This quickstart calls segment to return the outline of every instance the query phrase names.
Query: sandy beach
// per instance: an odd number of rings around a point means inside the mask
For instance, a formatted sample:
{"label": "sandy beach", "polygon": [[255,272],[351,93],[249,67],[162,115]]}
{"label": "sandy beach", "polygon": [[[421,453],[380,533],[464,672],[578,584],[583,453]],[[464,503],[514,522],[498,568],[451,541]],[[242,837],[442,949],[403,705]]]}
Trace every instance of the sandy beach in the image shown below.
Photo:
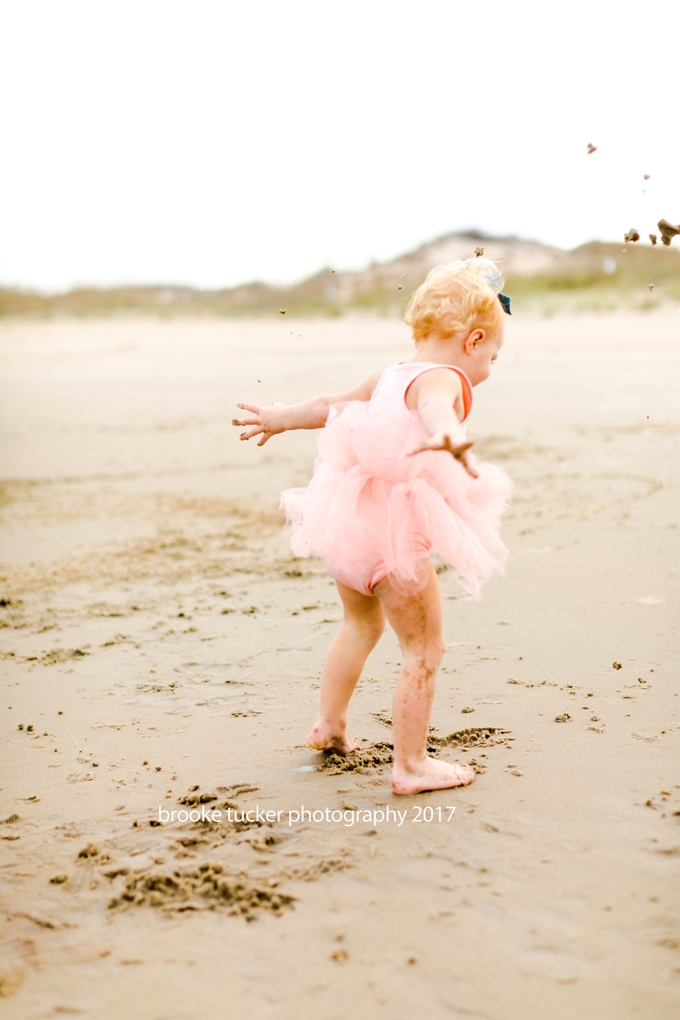
{"label": "sandy beach", "polygon": [[511,551],[506,576],[490,582],[478,604],[442,572],[447,643],[433,718],[432,753],[473,764],[478,778],[470,787],[404,798],[392,796],[389,783],[391,695],[401,658],[391,631],[372,655],[354,701],[351,727],[361,749],[344,760],[314,752],[303,741],[314,717],[322,659],[340,619],[340,601],[322,563],[291,557],[278,508],[279,490],[308,481],[316,452],[313,432],[274,437],[263,450],[241,441],[231,423],[237,401],[292,402],[318,392],[342,390],[411,353],[409,332],[398,320],[351,317],[317,320],[144,319],[8,321],[0,323],[1,441],[3,752],[1,791],[2,954],[0,992],[7,1020],[73,1016],[103,1020],[216,1020],[239,1018],[430,1018],[672,1020],[680,1008],[680,706],[677,593],[679,563],[680,311],[513,319],[491,380],[477,389],[469,429],[479,455],[505,468],[516,486],[502,534]]}

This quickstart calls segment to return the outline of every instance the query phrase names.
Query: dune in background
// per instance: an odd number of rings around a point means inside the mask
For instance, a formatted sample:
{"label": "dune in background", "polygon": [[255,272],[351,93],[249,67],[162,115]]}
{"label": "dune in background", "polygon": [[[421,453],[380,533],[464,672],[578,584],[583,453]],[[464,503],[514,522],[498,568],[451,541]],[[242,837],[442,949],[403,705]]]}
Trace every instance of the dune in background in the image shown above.
{"label": "dune in background", "polygon": [[291,402],[322,390],[341,390],[411,352],[405,325],[379,316],[294,317],[292,307],[274,320],[202,318],[8,319],[1,323],[1,594],[4,752],[0,836],[3,915],[0,990],[9,1020],[71,1013],[86,1017],[184,1018],[342,1016],[566,1020],[595,1013],[604,1020],[672,1020],[680,1002],[680,919],[676,903],[680,849],[680,712],[677,623],[680,311],[513,317],[492,379],[477,390],[469,430],[480,455],[504,466],[517,486],[503,533],[511,552],[506,578],[493,580],[476,604],[442,572],[447,645],[433,718],[431,753],[472,763],[478,779],[471,787],[400,799],[389,792],[391,694],[401,660],[390,632],[370,659],[354,700],[351,721],[360,749],[346,760],[314,753],[303,742],[315,712],[322,658],[340,620],[339,599],[321,563],[292,558],[282,533],[277,494],[286,486],[306,484],[316,452],[313,432],[274,437],[263,450],[241,442],[230,424],[237,400]]}
{"label": "dune in background", "polygon": [[636,242],[618,244],[593,241],[570,251],[515,237],[490,237],[473,230],[444,236],[388,261],[376,262],[362,270],[350,271],[329,267],[290,287],[276,286],[257,281],[229,288],[206,290],[177,285],[98,287],[79,287],[67,293],[51,295],[0,287],[0,317],[109,316],[142,313],[162,318],[199,315],[229,317],[290,315],[295,316],[337,316],[354,311],[400,317],[410,296],[433,266],[475,256],[477,251],[499,262],[516,307],[549,316],[563,311],[614,311],[621,308],[649,311],[680,303],[680,252],[675,248]]}

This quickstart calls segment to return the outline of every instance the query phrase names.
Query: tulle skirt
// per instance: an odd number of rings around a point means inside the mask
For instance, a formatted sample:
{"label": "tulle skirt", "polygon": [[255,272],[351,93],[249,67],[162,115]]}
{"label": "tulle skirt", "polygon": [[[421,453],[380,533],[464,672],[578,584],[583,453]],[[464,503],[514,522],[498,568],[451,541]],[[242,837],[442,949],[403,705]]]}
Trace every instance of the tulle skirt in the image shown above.
{"label": "tulle skirt", "polygon": [[353,401],[339,411],[333,408],[318,441],[319,451],[312,480],[307,487],[284,490],[280,506],[286,511],[292,551],[298,556],[322,557],[333,577],[349,587],[366,594],[386,575],[405,594],[413,594],[427,582],[422,563],[432,550],[438,553],[465,591],[479,599],[482,585],[496,572],[502,573],[508,552],[499,535],[500,519],[511,497],[512,481],[495,465],[474,460],[479,477],[474,479],[447,451],[428,451],[412,456],[407,455],[428,437],[417,412],[376,403]]}

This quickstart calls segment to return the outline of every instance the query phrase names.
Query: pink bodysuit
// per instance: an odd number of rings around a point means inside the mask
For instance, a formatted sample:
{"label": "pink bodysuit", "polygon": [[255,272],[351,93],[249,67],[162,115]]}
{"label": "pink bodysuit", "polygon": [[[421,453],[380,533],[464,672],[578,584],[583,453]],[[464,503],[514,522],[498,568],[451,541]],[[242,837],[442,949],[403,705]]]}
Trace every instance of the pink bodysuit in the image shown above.
{"label": "pink bodysuit", "polygon": [[407,455],[429,437],[417,412],[409,410],[404,400],[409,386],[421,373],[444,366],[457,372],[462,382],[465,422],[472,405],[472,387],[466,374],[459,368],[426,362],[392,364],[382,375],[370,401],[353,401],[331,412],[318,440],[319,454],[309,486],[283,491],[281,501],[291,527],[291,550],[298,556],[320,555],[335,580],[368,596],[387,575],[406,594],[412,594],[427,582],[422,566],[434,548],[467,591],[479,598],[481,586],[496,570],[501,573],[508,553],[499,536],[500,517],[510,498],[512,482],[496,465],[475,462],[479,477],[474,480],[457,460],[446,451],[426,451],[411,457]]}

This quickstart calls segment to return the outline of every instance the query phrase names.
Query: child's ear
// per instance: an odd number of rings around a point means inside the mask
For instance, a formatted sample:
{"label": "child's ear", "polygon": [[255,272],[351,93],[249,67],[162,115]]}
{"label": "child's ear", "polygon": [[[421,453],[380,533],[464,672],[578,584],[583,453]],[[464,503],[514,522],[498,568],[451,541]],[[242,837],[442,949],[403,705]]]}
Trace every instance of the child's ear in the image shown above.
{"label": "child's ear", "polygon": [[482,328],[473,330],[465,339],[464,344],[465,352],[470,355],[486,338],[486,331]]}

